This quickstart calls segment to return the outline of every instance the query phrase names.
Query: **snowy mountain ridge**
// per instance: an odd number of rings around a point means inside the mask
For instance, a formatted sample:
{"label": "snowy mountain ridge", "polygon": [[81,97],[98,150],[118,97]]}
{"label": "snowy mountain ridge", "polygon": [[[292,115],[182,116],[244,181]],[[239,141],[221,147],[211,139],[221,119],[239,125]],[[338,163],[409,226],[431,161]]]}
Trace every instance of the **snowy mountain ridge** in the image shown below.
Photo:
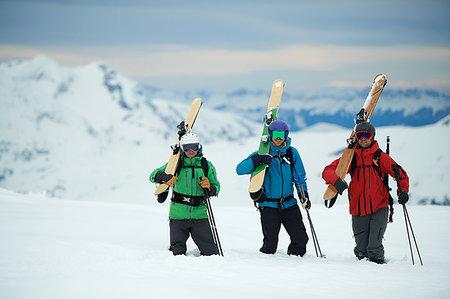
{"label": "snowy mountain ridge", "polygon": [[[296,131],[318,123],[326,122],[350,128],[354,125],[351,121],[359,110],[370,89],[371,78],[367,79],[367,88],[361,89],[348,88],[344,89],[332,88],[308,92],[291,92],[288,87],[296,82],[285,82],[282,102],[280,106],[279,117],[289,122],[291,131]],[[413,126],[421,126],[435,123],[450,113],[450,94],[443,91],[424,89],[391,89],[388,82],[377,105],[375,126],[384,126],[400,125]],[[249,90],[242,88],[229,93],[218,93],[201,90],[188,92],[184,94],[170,93],[171,98],[187,101],[195,95],[208,99],[209,108],[220,111],[230,111],[259,123],[266,107],[262,104],[262,99],[268,99],[270,95],[270,81],[269,83],[266,90]],[[156,88],[143,87],[144,92],[149,97],[161,91]]]}
{"label": "snowy mountain ridge", "polygon": [[[223,185],[222,194],[230,199],[229,203],[241,204],[243,200],[232,195],[230,189],[240,190],[244,198],[247,193],[248,177],[236,177],[234,167],[257,147],[261,126],[261,122],[268,96],[268,91],[251,92],[242,90],[235,93],[235,97],[216,99],[214,93],[186,94],[180,97],[175,93],[142,87],[101,62],[74,68],[61,66],[48,57],[39,56],[29,60],[14,60],[0,64],[0,187],[22,192],[42,192],[54,197],[111,201],[145,202],[153,198],[154,189],[147,179],[150,172],[166,162],[170,153],[170,145],[176,141],[176,125],[185,118],[191,100],[200,95],[205,101],[193,130],[199,134],[204,145],[205,156],[215,164]],[[375,112],[371,119],[377,127],[377,137],[382,140],[385,133],[392,136],[395,157],[407,170],[412,169],[412,201],[419,203],[449,204],[450,191],[444,182],[448,179],[449,160],[446,155],[450,150],[449,141],[439,137],[448,135],[448,117],[438,122],[421,127],[399,126],[379,127],[377,124],[383,116]],[[331,162],[344,147],[349,130],[336,125],[333,119],[343,119],[350,124],[355,111],[359,110],[366,95],[348,101],[347,107],[354,106],[348,115],[338,109],[335,115],[329,115],[324,119],[313,104],[295,101],[290,94],[285,93],[279,115],[289,122],[294,145],[300,149],[307,170],[312,199],[321,203],[321,191],[324,187],[320,174],[325,164]],[[431,109],[434,116],[448,110],[448,100],[440,93],[435,100],[416,109]],[[402,112],[420,104],[423,98],[419,97],[410,106],[406,100]],[[322,101],[333,107],[333,99],[324,94]],[[298,107],[307,107],[309,112],[303,116]],[[340,97],[345,100],[348,93],[341,91]],[[324,139],[332,146],[323,146]],[[416,98],[419,93],[412,93],[411,98]],[[239,103],[242,111],[235,110]]]}

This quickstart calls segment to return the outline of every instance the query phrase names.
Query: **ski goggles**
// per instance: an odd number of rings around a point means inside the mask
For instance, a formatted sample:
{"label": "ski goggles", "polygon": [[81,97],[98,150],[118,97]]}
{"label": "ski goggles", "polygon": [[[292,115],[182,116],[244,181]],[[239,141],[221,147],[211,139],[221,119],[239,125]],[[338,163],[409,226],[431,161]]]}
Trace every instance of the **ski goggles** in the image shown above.
{"label": "ski goggles", "polygon": [[286,138],[286,131],[272,131],[271,134],[273,139],[279,139],[277,138],[284,139]]}
{"label": "ski goggles", "polygon": [[356,134],[356,138],[359,139],[363,138],[367,139],[371,139],[373,136],[372,132],[368,131],[358,131]]}
{"label": "ski goggles", "polygon": [[194,152],[199,151],[200,147],[200,144],[196,143],[191,143],[193,144],[185,144],[181,145],[181,148],[183,152],[187,152],[192,151]]}

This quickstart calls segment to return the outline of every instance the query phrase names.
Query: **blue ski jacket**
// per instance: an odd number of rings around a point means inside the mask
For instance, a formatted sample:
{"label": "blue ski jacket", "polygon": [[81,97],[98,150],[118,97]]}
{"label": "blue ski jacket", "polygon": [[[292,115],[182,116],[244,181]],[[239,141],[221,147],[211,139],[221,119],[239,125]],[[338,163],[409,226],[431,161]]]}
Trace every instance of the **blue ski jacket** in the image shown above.
{"label": "blue ski jacket", "polygon": [[[269,153],[272,157],[272,161],[266,172],[263,187],[263,192],[267,198],[275,199],[287,198],[294,195],[294,182],[302,185],[304,190],[307,191],[306,178],[306,174],[302,160],[297,149],[291,146],[294,166],[294,174],[292,173],[290,164],[286,156],[286,152],[291,143],[291,138],[288,137],[285,147],[277,147],[271,144]],[[254,166],[251,157],[258,152],[254,152],[235,167],[238,175],[251,174],[255,167]],[[288,208],[297,204],[296,198],[292,198],[281,203],[270,201],[259,203],[259,207],[267,207],[278,208],[281,206],[282,209]]]}

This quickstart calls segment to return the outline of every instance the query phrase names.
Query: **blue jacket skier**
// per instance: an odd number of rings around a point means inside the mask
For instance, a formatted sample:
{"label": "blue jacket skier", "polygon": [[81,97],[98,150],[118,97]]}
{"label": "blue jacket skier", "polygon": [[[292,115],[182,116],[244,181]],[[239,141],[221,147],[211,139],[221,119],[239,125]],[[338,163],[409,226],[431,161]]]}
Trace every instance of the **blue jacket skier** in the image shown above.
{"label": "blue jacket skier", "polygon": [[309,209],[311,205],[307,191],[306,174],[301,158],[297,149],[291,146],[291,138],[288,137],[289,131],[288,125],[284,121],[276,120],[269,125],[270,143],[270,155],[259,155],[256,151],[236,166],[237,175],[251,174],[254,169],[261,164],[269,165],[265,177],[263,186],[260,192],[255,196],[253,193],[252,197],[258,204],[258,208],[260,212],[263,235],[263,244],[259,251],[269,254],[276,253],[279,233],[282,223],[290,237],[291,242],[288,248],[287,254],[303,256],[306,252],[306,246],[308,239],[300,210],[297,204],[297,200],[294,196],[294,183],[300,188],[304,190],[303,194],[298,190],[298,195],[302,204],[305,209]]}

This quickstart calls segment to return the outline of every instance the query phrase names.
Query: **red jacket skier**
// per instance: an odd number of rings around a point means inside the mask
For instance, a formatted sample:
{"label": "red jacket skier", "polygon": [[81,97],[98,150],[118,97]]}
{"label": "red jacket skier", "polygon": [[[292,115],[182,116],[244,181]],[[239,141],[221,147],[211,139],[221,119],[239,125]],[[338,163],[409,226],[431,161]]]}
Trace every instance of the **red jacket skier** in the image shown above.
{"label": "red jacket skier", "polygon": [[[334,185],[340,194],[348,187],[349,206],[349,210],[352,217],[352,225],[356,243],[355,254],[359,259],[368,258],[372,261],[379,263],[384,263],[384,250],[382,241],[387,224],[389,199],[389,193],[381,178],[388,174],[395,178],[397,176],[399,179],[401,190],[396,190],[399,197],[399,203],[404,204],[408,201],[409,183],[409,179],[407,174],[390,156],[383,152],[380,153],[379,159],[374,160],[374,156],[379,148],[378,142],[374,140],[375,134],[375,128],[369,122],[364,122],[357,125],[355,132],[357,145],[351,167],[348,172],[351,176],[351,181],[349,187],[346,182],[338,177],[335,171],[340,159],[334,161],[324,169],[322,176],[326,183]],[[381,177],[377,170],[377,169],[381,170]]]}

